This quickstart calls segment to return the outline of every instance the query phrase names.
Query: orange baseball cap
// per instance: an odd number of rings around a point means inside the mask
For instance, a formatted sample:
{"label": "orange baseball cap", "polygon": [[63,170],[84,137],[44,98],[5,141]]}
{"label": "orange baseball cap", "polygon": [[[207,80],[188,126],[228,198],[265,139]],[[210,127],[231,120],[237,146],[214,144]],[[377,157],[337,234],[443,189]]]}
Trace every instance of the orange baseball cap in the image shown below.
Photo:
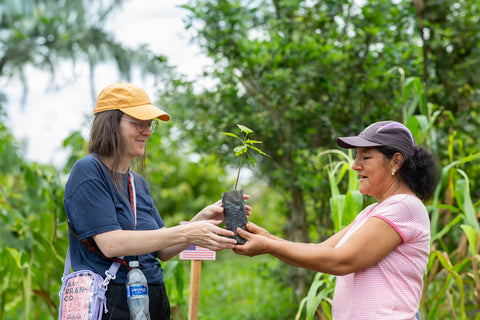
{"label": "orange baseball cap", "polygon": [[140,120],[150,120],[156,118],[165,121],[169,121],[171,118],[169,114],[153,105],[150,99],[144,90],[137,86],[129,83],[119,82],[108,86],[103,89],[98,96],[95,109],[94,114],[105,111],[118,109],[119,110],[130,116]]}

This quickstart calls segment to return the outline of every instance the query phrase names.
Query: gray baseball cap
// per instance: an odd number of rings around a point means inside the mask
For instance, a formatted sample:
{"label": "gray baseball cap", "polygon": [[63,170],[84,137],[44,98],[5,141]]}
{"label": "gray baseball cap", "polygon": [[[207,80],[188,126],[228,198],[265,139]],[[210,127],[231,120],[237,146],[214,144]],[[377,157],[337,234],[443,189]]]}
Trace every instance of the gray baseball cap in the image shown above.
{"label": "gray baseball cap", "polygon": [[386,146],[400,151],[406,155],[413,156],[415,152],[416,143],[411,132],[407,127],[400,123],[395,121],[383,121],[377,122],[364,129],[358,136],[343,137],[337,138],[337,143],[341,148],[373,147]]}

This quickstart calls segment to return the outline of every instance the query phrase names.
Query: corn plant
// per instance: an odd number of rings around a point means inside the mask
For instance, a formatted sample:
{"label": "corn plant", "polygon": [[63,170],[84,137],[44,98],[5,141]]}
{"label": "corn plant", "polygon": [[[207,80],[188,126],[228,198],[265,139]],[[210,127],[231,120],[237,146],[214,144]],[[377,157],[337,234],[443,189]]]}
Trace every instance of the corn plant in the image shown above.
{"label": "corn plant", "polygon": [[[328,319],[332,319],[331,307],[335,281],[335,277],[331,275],[321,273],[317,273],[314,278],[307,295],[301,302],[295,320],[300,320],[305,308],[305,319],[311,320],[316,316],[320,319],[324,320]],[[322,308],[318,308],[320,304]]]}
{"label": "corn plant", "polygon": [[[475,207],[471,195],[468,175],[462,168],[465,164],[480,160],[480,152],[457,159],[454,148],[456,142],[455,133],[448,137],[448,152],[449,164],[445,165],[441,170],[440,180],[435,191],[433,202],[428,207],[431,217],[431,250],[425,278],[421,306],[423,319],[480,319],[480,298],[479,265],[480,261],[479,246],[480,231],[477,213],[480,209]],[[446,116],[454,123],[456,118],[449,112],[434,111],[434,106],[426,102],[425,90],[419,78],[415,77],[406,78],[403,69],[397,68],[400,75],[401,93],[398,98],[405,124],[411,131],[418,143],[430,146],[434,154],[441,154],[440,149],[444,147],[438,143],[438,135],[435,129],[435,124],[440,115]]]}
{"label": "corn plant", "polygon": [[[353,221],[357,213],[360,212],[363,207],[363,195],[358,191],[359,187],[358,175],[355,171],[351,169],[353,161],[351,149],[346,152],[336,150],[327,150],[320,153],[318,157],[324,157],[328,156],[330,162],[325,169],[327,173],[330,187],[331,196],[329,202],[330,202],[331,214],[335,232],[339,231],[345,227]],[[347,188],[343,193],[340,189],[340,184],[345,177],[347,180]],[[339,160],[333,160],[331,157],[335,155],[341,159]]]}
{"label": "corn plant", "polygon": [[[480,263],[479,247],[480,229],[477,214],[479,210],[472,201],[468,175],[459,166],[480,159],[480,152],[455,161],[444,167],[441,172],[440,182],[436,190],[433,203],[430,208],[432,213],[431,224],[431,251],[423,293],[423,314],[429,319],[451,318],[456,319],[480,319],[480,275],[479,271]],[[441,217],[450,217],[445,225],[441,225]],[[449,235],[453,233],[459,234],[457,243]]]}

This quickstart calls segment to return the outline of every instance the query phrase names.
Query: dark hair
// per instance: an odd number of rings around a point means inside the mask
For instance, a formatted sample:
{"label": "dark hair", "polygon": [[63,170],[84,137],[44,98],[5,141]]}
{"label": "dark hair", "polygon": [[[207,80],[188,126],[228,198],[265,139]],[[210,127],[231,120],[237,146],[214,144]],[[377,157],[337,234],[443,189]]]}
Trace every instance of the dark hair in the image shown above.
{"label": "dark hair", "polygon": [[[111,178],[117,190],[122,194],[123,190],[123,185],[120,180],[119,167],[125,149],[124,146],[124,142],[120,133],[120,120],[124,113],[119,110],[108,110],[96,114],[92,125],[89,144],[89,152],[98,154],[101,157],[112,157],[112,161],[109,172]],[[139,168],[143,169],[143,165],[145,160],[145,153],[144,156],[136,163]]]}
{"label": "dark hair", "polygon": [[112,171],[117,171],[119,165],[122,157],[123,149],[123,143],[120,132],[119,123],[123,113],[118,110],[99,112],[95,117],[92,125],[89,146],[89,152],[98,154],[102,157],[104,156],[113,157],[112,166]]}
{"label": "dark hair", "polygon": [[423,200],[428,200],[433,197],[438,181],[438,175],[437,166],[432,154],[425,149],[417,147],[415,147],[415,152],[413,157],[406,155],[400,151],[389,147],[382,146],[376,148],[390,160],[396,152],[401,152],[404,158],[402,165],[398,172],[399,176],[418,197]]}

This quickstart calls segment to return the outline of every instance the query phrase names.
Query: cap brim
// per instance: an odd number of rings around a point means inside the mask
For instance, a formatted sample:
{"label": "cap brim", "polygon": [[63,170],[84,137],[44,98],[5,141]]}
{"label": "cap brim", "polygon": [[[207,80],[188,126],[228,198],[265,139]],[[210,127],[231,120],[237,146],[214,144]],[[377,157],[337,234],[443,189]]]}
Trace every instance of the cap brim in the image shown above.
{"label": "cap brim", "polygon": [[380,144],[373,142],[367,140],[357,136],[353,136],[351,137],[345,137],[337,138],[337,143],[340,147],[345,148],[370,147],[383,146]]}
{"label": "cap brim", "polygon": [[149,120],[157,118],[163,121],[169,121],[171,118],[169,114],[151,104],[133,107],[120,108],[121,111],[130,116],[140,120]]}

